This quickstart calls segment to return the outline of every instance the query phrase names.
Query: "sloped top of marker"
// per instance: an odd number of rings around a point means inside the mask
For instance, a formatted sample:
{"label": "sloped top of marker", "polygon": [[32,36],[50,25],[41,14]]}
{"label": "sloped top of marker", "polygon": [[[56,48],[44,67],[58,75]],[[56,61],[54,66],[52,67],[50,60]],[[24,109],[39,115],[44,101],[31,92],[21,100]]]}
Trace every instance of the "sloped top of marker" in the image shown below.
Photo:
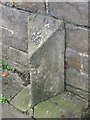
{"label": "sloped top of marker", "polygon": [[40,47],[41,47],[44,42],[48,40],[49,37],[53,35],[54,32],[58,29],[63,27],[63,21],[58,19],[55,19],[52,17],[44,15],[39,15],[33,14],[35,15],[30,15],[28,21],[28,47],[29,57],[32,56],[33,53]]}

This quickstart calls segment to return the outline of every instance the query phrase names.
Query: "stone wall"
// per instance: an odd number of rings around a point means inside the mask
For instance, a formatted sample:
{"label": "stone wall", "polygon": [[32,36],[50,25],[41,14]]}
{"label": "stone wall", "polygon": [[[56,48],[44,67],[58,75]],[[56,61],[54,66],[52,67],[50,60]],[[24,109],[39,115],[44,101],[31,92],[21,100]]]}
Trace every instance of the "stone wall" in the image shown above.
{"label": "stone wall", "polygon": [[[2,2],[1,4],[2,10],[2,26],[0,21],[0,31],[2,28],[2,42],[0,38],[0,45],[2,45],[2,55],[3,59],[7,60],[7,61],[18,69],[22,71],[26,70],[27,71],[29,63],[34,65],[34,66],[38,64],[39,66],[38,68],[42,67],[43,62],[38,63],[38,59],[40,61],[42,56],[44,58],[42,51],[46,49],[53,55],[53,53],[48,46],[48,48],[46,47],[45,49],[45,43],[46,41],[47,46],[53,44],[51,45],[55,44],[53,38],[58,41],[60,33],[57,32],[59,32],[60,26],[60,22],[61,20],[63,24],[63,28],[65,32],[66,33],[62,33],[64,43],[61,45],[65,48],[64,55],[64,59],[56,59],[58,61],[54,63],[53,60],[51,63],[58,65],[64,62],[64,67],[64,72],[61,68],[63,68],[61,65],[59,69],[58,66],[54,72],[50,71],[50,73],[54,73],[59,70],[59,74],[59,75],[56,76],[59,76],[61,83],[64,82],[63,88],[66,90],[70,91],[78,95],[87,99],[88,99],[88,93],[90,92],[88,88],[89,81],[88,72],[88,61],[89,57],[88,52],[88,32],[90,31],[88,23],[88,3],[80,2],[79,3],[75,2],[74,3],[66,2],[60,3],[62,2],[56,3],[43,3],[45,2],[39,3],[35,3],[29,2],[31,3],[23,2],[5,2],[7,3]],[[35,18],[35,15],[38,16],[38,21],[37,23],[32,23],[38,28],[41,24],[42,31],[41,31],[43,35],[48,29],[44,28],[42,23],[43,16],[45,17],[44,21],[49,17],[50,17],[50,21],[52,18],[54,22],[53,24],[57,24],[57,21],[59,21],[59,24],[55,26],[49,31],[48,30],[48,35],[45,35],[43,40],[44,42],[43,46],[39,48],[37,47],[33,47],[32,49],[32,43],[29,42],[30,36],[28,36],[28,28],[31,28],[28,24],[29,18],[33,19],[33,15]],[[55,49],[56,54],[59,55],[58,50],[60,51],[63,48],[57,48],[59,49]],[[53,96],[55,93],[55,95],[59,93],[60,91],[59,92],[57,87],[57,92],[54,91]],[[63,78],[60,74],[63,71],[64,75]],[[55,31],[57,35],[58,34],[58,38],[55,38]],[[48,63],[46,66],[49,64],[50,66],[50,61],[48,60],[47,59]],[[39,91],[44,90],[42,87]],[[50,43],[50,39],[54,43]],[[42,85],[38,87],[40,87],[44,84],[42,80]],[[37,78],[33,78],[33,80],[31,81],[33,81]],[[55,65],[51,68],[54,69]],[[50,84],[49,88],[50,87],[52,83],[48,83]],[[30,62],[30,58],[32,61],[34,62]],[[49,43],[48,44],[47,45],[47,40]],[[58,84],[58,79],[56,83]],[[51,32],[50,34],[49,36],[49,32]],[[42,71],[41,69],[41,73],[43,73]],[[55,80],[56,78],[54,74]],[[39,24],[37,27],[38,22]],[[49,57],[48,55],[45,56]],[[37,61],[33,61],[36,60],[37,58]],[[39,56],[42,55],[41,57]],[[28,60],[29,57],[29,62]],[[41,100],[41,95],[40,98]],[[55,59],[55,55],[54,58]]]}

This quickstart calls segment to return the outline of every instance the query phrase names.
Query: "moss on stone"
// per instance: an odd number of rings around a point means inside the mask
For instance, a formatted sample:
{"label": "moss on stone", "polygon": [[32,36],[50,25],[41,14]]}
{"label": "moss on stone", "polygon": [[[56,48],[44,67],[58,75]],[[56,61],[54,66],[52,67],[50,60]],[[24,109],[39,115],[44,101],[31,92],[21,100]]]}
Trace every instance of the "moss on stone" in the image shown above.
{"label": "moss on stone", "polygon": [[84,100],[80,98],[75,95],[69,93],[69,92],[65,92],[67,93],[64,93],[50,99],[39,104],[35,107],[35,118],[63,118],[61,117],[68,118],[80,118],[81,116],[81,109],[86,106],[86,101],[82,101]]}
{"label": "moss on stone", "polygon": [[13,105],[14,106],[19,109],[23,111],[27,111],[31,105],[31,95],[30,90],[27,86],[26,88],[22,89],[20,93],[18,93],[18,94],[11,102]]}

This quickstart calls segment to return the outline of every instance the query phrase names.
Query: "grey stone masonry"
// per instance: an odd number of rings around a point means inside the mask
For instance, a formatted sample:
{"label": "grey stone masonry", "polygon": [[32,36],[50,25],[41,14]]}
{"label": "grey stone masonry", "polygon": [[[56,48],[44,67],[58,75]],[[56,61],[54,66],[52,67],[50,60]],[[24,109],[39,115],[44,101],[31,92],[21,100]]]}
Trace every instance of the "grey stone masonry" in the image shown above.
{"label": "grey stone masonry", "polygon": [[29,2],[29,3],[24,1],[24,2],[21,0],[23,2],[14,2],[13,5],[17,8],[21,9],[26,10],[33,13],[45,14],[46,13],[45,9],[45,5],[44,2]]}
{"label": "grey stone masonry", "polygon": [[45,14],[46,13],[45,8],[45,3],[43,2],[34,2],[30,1],[29,2],[27,1],[22,1],[24,0],[17,1],[11,0],[7,2],[6,1],[2,1],[2,5],[3,4],[10,7],[15,7],[15,8],[27,11],[34,13]]}
{"label": "grey stone masonry", "polygon": [[28,50],[31,72],[30,70],[31,77],[31,81],[32,99],[32,105],[34,105],[41,101],[42,101],[58,94],[63,91],[64,91],[64,57],[65,39],[65,33],[63,21],[59,20],[56,20],[51,17],[41,15],[34,15],[31,19],[31,17],[30,15],[29,22],[29,28],[28,26],[29,32],[29,37],[28,44],[29,52]]}
{"label": "grey stone masonry", "polygon": [[88,26],[88,4],[87,0],[85,1],[87,2],[46,2],[46,3],[42,1],[43,2],[30,2],[32,1],[26,2],[22,0],[20,0],[20,2],[15,1],[11,0],[9,1],[11,2],[1,2],[4,4],[11,7],[13,6],[18,9],[20,9],[34,13],[45,14],[49,14],[55,17],[60,19],[64,19],[66,22],[70,22],[75,24]]}
{"label": "grey stone masonry", "polygon": [[[88,64],[88,60],[90,57],[88,54],[88,33],[90,30],[90,29],[84,27],[76,26],[75,26],[71,24],[66,24],[66,62],[67,66],[66,73],[66,84],[69,85],[70,85],[69,87],[67,85],[67,89],[69,90],[72,89],[71,91],[88,99],[88,94],[87,97],[85,91],[90,92],[89,89],[88,85],[89,85]],[[70,86],[71,86],[72,86],[71,88]],[[81,93],[80,91],[81,89]]]}
{"label": "grey stone masonry", "polygon": [[26,118],[30,119],[31,117],[27,115],[24,113],[25,114],[22,113],[18,110],[14,108],[14,107],[7,104],[3,104],[5,105],[2,105],[2,116],[3,120],[5,118],[14,118],[12,119],[17,118],[15,119],[22,118]]}
{"label": "grey stone masonry", "polygon": [[[88,33],[90,30],[89,28],[81,27],[70,24],[66,24],[66,38],[67,48],[69,48],[73,49],[73,50],[78,52],[79,54],[82,53],[86,54],[87,57],[88,51]],[[83,56],[85,56],[84,54]]]}
{"label": "grey stone masonry", "polygon": [[70,22],[75,24],[88,26],[88,2],[49,2],[49,11],[51,15],[57,18],[64,19],[66,22]]}
{"label": "grey stone masonry", "polygon": [[28,36],[27,27],[28,29],[27,25],[27,21],[28,13],[26,13],[22,11],[18,11],[18,10],[3,6],[2,7],[2,18],[0,23],[1,23],[0,27],[2,30],[2,40],[3,44],[4,44],[22,51],[27,52],[28,48]]}
{"label": "grey stone masonry", "polygon": [[23,66],[27,67],[28,63],[28,54],[27,53],[20,50],[14,48],[6,45],[4,44],[2,44],[2,53],[3,51],[2,55],[3,59],[4,59],[15,62]]}
{"label": "grey stone masonry", "polygon": [[[0,74],[2,81],[2,90],[3,90],[2,94],[6,96],[9,101],[9,103],[2,106],[3,108],[3,116],[8,117],[10,113],[10,117],[21,117],[21,118],[25,117],[27,118],[32,116],[36,118],[62,118],[66,117],[75,118],[80,117],[83,112],[90,110],[87,106],[86,106],[89,100],[90,91],[89,88],[90,79],[89,81],[89,70],[88,64],[90,60],[90,56],[88,52],[88,43],[90,28],[88,21],[89,12],[88,9],[88,2],[50,2],[46,1],[40,2],[30,2],[32,1],[26,2],[25,0],[21,0],[18,3],[17,0],[11,0],[8,2],[0,0],[0,17],[1,15],[0,24],[0,69],[7,67]],[[10,67],[14,69],[10,71],[6,69]],[[3,63],[2,64],[1,59],[3,59]],[[81,97],[80,100],[77,95]]]}

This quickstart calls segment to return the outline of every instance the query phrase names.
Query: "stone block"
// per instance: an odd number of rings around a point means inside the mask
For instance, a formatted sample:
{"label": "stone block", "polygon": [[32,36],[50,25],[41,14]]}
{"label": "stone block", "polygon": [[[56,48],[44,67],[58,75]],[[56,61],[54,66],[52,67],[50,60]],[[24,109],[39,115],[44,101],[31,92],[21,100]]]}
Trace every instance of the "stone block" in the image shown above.
{"label": "stone block", "polygon": [[1,21],[2,23],[1,29],[2,27],[2,40],[3,44],[5,44],[9,46],[22,51],[27,52],[28,48],[28,34],[27,27],[28,26],[27,23],[28,14],[30,13],[26,13],[24,12],[19,10],[13,9],[9,7],[2,6],[2,17]]}
{"label": "stone block", "polygon": [[[28,118],[28,119],[32,116],[29,116],[24,113],[22,113],[18,110],[12,106],[11,106],[7,104],[3,104],[2,107],[2,119],[7,118],[5,119],[12,118],[17,118],[15,119],[20,118]],[[31,115],[31,110],[30,113]]]}
{"label": "stone block", "polygon": [[78,89],[68,84],[66,87],[67,91],[68,91],[81,97],[82,98],[87,99],[85,100],[90,101],[89,95],[90,97],[90,91],[88,92],[84,91],[80,89]]}
{"label": "stone block", "polygon": [[73,86],[73,87],[78,88],[84,91],[88,91],[87,92],[89,91],[88,87],[89,79],[88,74],[83,73],[83,74],[72,68],[68,68],[66,71],[66,83]]}
{"label": "stone block", "polygon": [[2,77],[2,94],[5,95],[8,100],[11,100],[17,93],[21,91],[23,87],[22,84],[22,79],[17,75],[19,74],[11,72],[5,71],[3,71],[10,74],[6,77]]}
{"label": "stone block", "polygon": [[23,0],[17,1],[13,0],[9,0],[9,1],[6,2],[6,1],[1,2],[2,4],[10,7],[14,7],[19,9],[23,9],[21,10],[25,11],[23,10],[34,13],[45,14],[46,10],[45,12],[45,3],[44,2],[40,2],[26,1],[26,2]]}
{"label": "stone block", "polygon": [[34,19],[29,18],[29,43],[28,50],[30,65],[31,70],[30,71],[31,77],[31,81],[32,99],[32,106],[38,103],[39,102],[49,98],[58,94],[64,90],[64,58],[65,40],[65,33],[62,21],[53,19],[53,18],[46,16],[40,16],[37,15],[32,18]]}
{"label": "stone block", "polygon": [[28,53],[18,50],[17,49],[18,53],[18,57],[17,55],[18,64],[19,63],[24,66],[28,67]]}
{"label": "stone block", "polygon": [[45,12],[45,3],[43,2],[29,2],[31,1],[26,2],[22,0],[20,1],[22,2],[14,2],[13,5],[17,8],[24,10],[26,10],[33,13],[45,14],[46,10]]}
{"label": "stone block", "polygon": [[44,102],[40,103],[37,105],[35,107],[34,114],[35,112],[34,117],[38,119],[41,118],[46,118],[51,120],[54,119],[54,120],[57,119],[62,119],[66,118],[64,119],[69,118],[67,119],[73,118],[71,119],[76,118],[81,118],[82,110],[83,109],[87,108],[88,104],[89,103],[85,100],[69,92],[65,92],[67,93],[63,93],[48,100]]}
{"label": "stone block", "polygon": [[67,48],[66,51],[66,62],[67,66],[65,67],[69,68],[70,67],[76,69],[78,71],[80,71],[81,67],[81,58],[77,51],[72,50],[74,49]]}
{"label": "stone block", "polygon": [[10,47],[4,44],[2,44],[2,55],[3,59],[4,59],[15,62],[23,66],[28,67],[28,54],[25,52],[19,50],[12,47]]}
{"label": "stone block", "polygon": [[70,24],[66,24],[66,47],[69,48],[73,49],[73,50],[78,52],[79,53],[83,53],[87,55],[88,53],[88,35],[89,29],[80,27],[74,26]]}
{"label": "stone block", "polygon": [[67,69],[69,67],[75,69],[80,72],[83,73],[89,74],[88,73],[88,60],[90,57],[87,55],[83,53],[77,53],[79,52],[72,50],[74,49],[68,48],[66,50],[66,57]]}
{"label": "stone block", "polygon": [[88,26],[88,2],[49,2],[49,11],[51,15],[57,18],[64,19],[66,22],[70,22],[75,24]]}
{"label": "stone block", "polygon": [[24,112],[25,112],[30,108],[31,104],[31,86],[30,85],[26,87],[21,90],[14,98],[13,100],[12,98],[11,104],[15,107]]}
{"label": "stone block", "polygon": [[[18,55],[18,51],[13,48],[8,46],[7,53],[7,59],[10,59],[11,61],[18,62],[18,58],[17,60]],[[3,51],[2,50],[2,52],[3,52]]]}
{"label": "stone block", "polygon": [[14,68],[21,73],[23,73],[27,71],[28,71],[28,67],[20,64],[20,63],[15,62],[8,59],[8,60],[2,57],[3,60],[7,62],[5,63],[7,63]]}

